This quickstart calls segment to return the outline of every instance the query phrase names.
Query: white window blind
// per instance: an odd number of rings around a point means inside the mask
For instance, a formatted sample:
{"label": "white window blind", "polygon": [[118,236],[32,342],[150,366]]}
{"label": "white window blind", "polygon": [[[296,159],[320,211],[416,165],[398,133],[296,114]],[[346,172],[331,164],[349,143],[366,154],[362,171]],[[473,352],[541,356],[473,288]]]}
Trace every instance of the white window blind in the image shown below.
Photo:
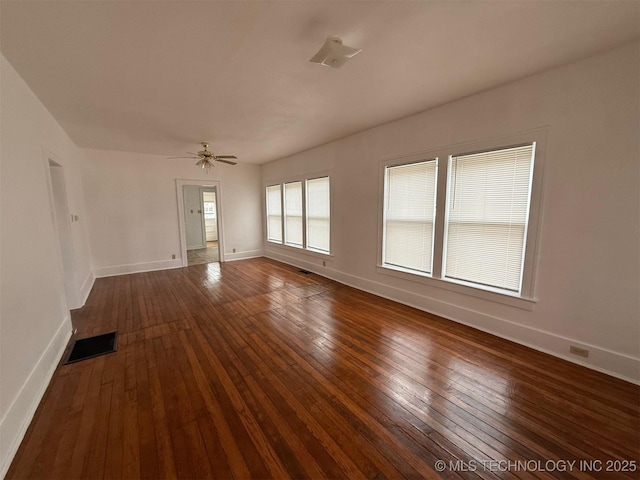
{"label": "white window blind", "polygon": [[330,250],[330,186],[329,177],[324,177],[306,181],[306,192],[307,204],[306,202],[307,249],[320,251],[328,253]]}
{"label": "white window blind", "polygon": [[284,194],[285,244],[298,247],[303,247],[302,198],[302,182],[301,181],[284,184]]}
{"label": "white window blind", "polygon": [[273,242],[282,243],[282,217],[281,213],[282,209],[281,198],[281,185],[266,186],[266,200],[267,222],[267,240]]}
{"label": "white window blind", "polygon": [[384,256],[382,264],[428,273],[432,272],[432,258],[436,192],[437,160],[385,168]]}
{"label": "white window blind", "polygon": [[450,157],[448,175],[448,195],[446,228],[444,277],[520,293],[521,286],[532,177],[535,143],[524,146],[473,154]]}

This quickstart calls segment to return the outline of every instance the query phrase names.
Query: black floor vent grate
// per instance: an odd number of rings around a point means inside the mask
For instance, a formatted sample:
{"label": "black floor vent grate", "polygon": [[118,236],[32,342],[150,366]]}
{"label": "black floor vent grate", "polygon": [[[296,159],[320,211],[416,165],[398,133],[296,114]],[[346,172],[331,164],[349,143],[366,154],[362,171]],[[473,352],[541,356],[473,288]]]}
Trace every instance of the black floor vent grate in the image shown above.
{"label": "black floor vent grate", "polygon": [[115,352],[117,349],[117,331],[108,333],[92,337],[76,340],[69,356],[65,364],[73,363],[106,354]]}
{"label": "black floor vent grate", "polygon": [[299,269],[298,272],[307,275],[313,273],[311,272],[303,269]]}

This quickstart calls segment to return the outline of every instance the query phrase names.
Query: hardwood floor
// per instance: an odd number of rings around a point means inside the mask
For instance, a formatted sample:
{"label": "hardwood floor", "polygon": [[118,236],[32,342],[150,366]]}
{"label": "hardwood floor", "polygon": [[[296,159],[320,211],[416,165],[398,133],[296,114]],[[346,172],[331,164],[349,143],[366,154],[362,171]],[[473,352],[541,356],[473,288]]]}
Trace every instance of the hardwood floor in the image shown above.
{"label": "hardwood floor", "polygon": [[217,262],[220,260],[219,256],[218,241],[206,241],[206,247],[202,249],[188,250],[187,252],[188,266],[204,264],[215,262]]}
{"label": "hardwood floor", "polygon": [[[6,478],[351,478],[638,478],[638,471],[605,473],[607,466],[618,468],[640,460],[639,415],[640,387],[609,377],[475,330],[263,258],[221,264],[199,265],[180,269],[98,279],[85,307],[72,313],[81,337],[119,330],[118,352],[77,363],[58,367]],[[446,462],[443,472],[436,471],[440,459]]]}

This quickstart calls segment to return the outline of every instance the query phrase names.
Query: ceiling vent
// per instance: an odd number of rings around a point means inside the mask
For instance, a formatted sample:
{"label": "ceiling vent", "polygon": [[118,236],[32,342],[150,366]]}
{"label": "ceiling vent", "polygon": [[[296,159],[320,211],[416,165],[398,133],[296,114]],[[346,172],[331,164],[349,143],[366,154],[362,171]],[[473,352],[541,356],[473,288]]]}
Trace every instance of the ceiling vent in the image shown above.
{"label": "ceiling vent", "polygon": [[326,66],[337,68],[341,67],[349,59],[361,52],[361,49],[354,48],[343,45],[341,37],[329,37],[321,48],[309,61],[313,63],[317,63]]}

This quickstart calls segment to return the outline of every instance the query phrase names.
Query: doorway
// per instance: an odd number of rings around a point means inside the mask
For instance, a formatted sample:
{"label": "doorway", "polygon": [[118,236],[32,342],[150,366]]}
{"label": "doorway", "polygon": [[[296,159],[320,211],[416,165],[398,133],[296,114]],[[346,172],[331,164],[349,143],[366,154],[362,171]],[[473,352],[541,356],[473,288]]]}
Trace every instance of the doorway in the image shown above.
{"label": "doorway", "polygon": [[75,261],[72,232],[66,189],[64,170],[61,164],[49,158],[45,157],[48,174],[49,191],[51,204],[51,213],[54,226],[58,239],[58,247],[60,254],[61,272],[64,284],[67,308],[75,309],[80,307],[80,297],[76,277]]}
{"label": "doorway", "polygon": [[183,206],[182,211],[184,219],[181,223],[184,227],[184,236],[186,248],[186,262],[188,266],[217,262],[221,261],[220,217],[219,212],[218,187],[205,185],[182,185],[182,192]]}

